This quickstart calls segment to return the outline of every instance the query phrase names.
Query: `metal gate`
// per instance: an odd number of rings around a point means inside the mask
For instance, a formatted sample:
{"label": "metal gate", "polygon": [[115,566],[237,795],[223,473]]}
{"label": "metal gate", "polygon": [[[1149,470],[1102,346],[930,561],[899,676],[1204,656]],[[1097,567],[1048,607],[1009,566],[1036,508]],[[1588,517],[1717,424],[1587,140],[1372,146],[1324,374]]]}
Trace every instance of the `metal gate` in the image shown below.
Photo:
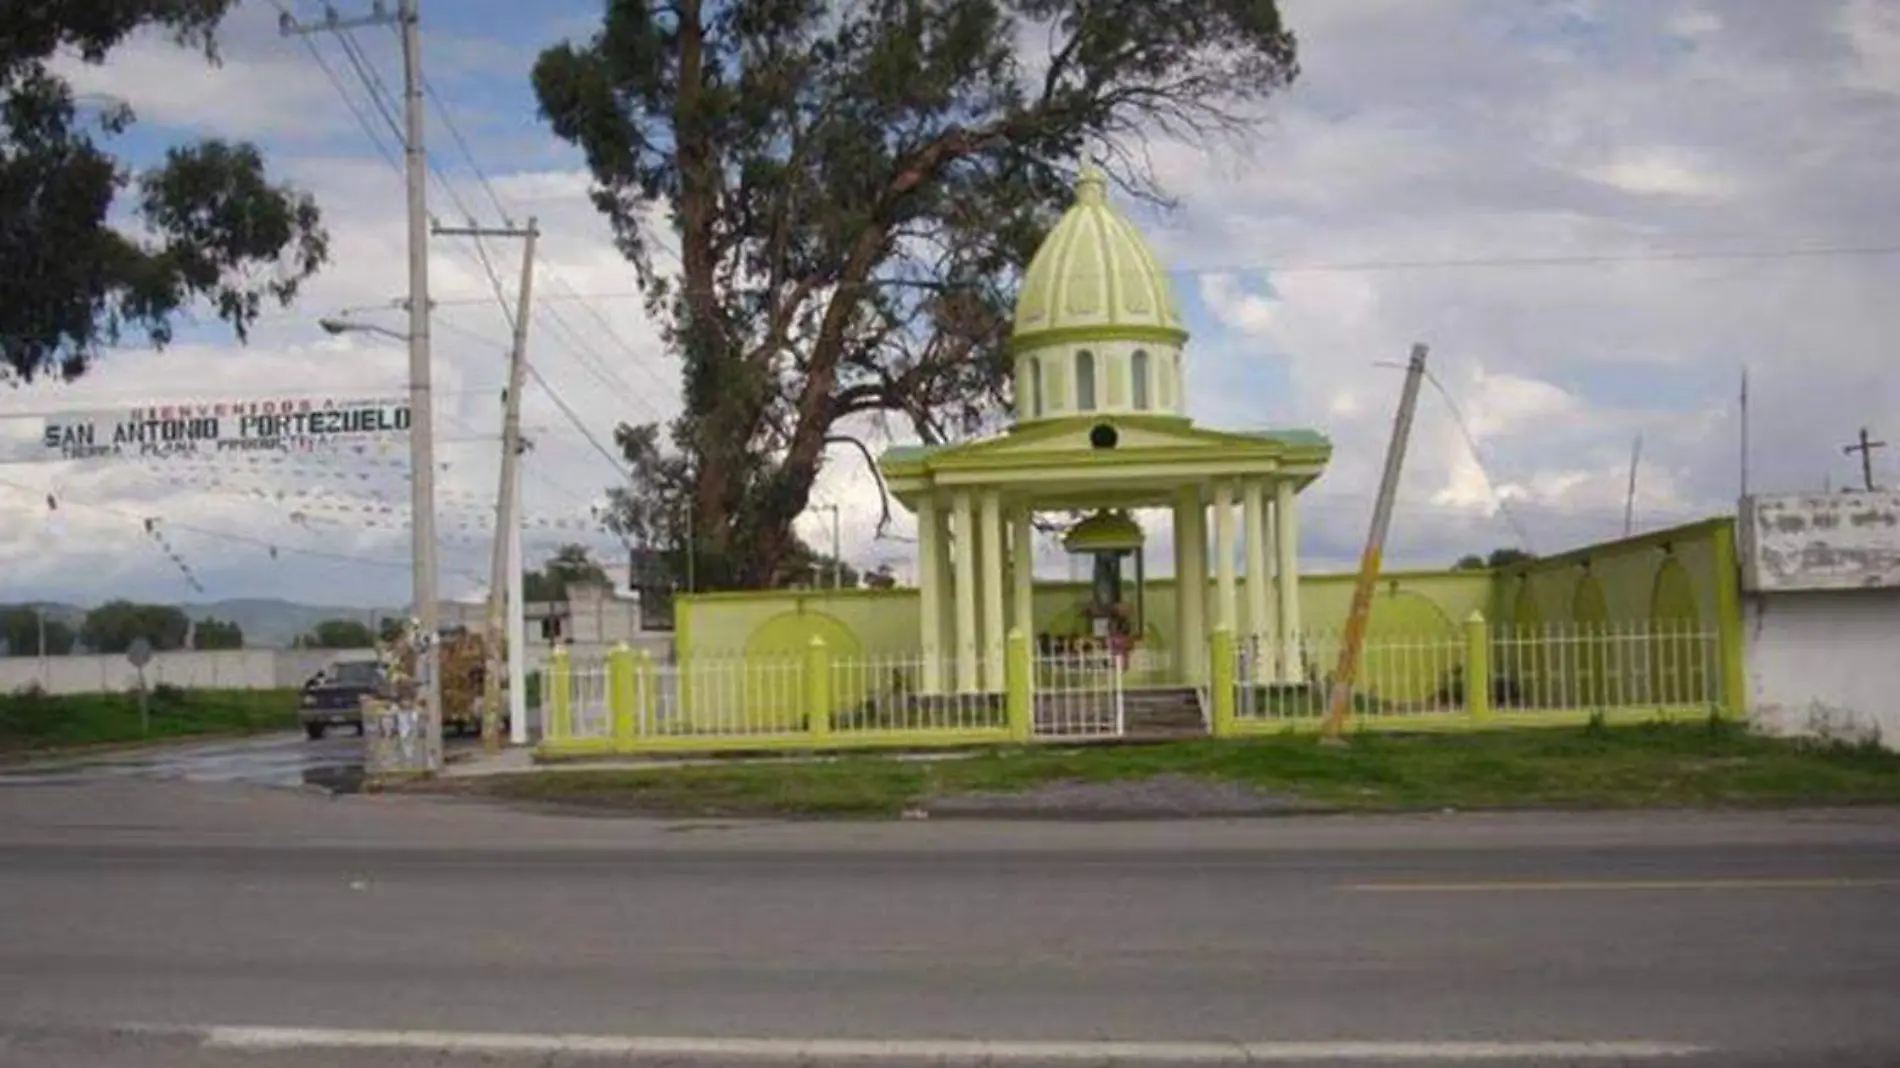
{"label": "metal gate", "polygon": [[1037,658],[1032,683],[1033,730],[1036,740],[1121,737],[1125,728],[1122,667],[1119,657],[1109,650],[1088,650],[1084,651],[1045,653]]}

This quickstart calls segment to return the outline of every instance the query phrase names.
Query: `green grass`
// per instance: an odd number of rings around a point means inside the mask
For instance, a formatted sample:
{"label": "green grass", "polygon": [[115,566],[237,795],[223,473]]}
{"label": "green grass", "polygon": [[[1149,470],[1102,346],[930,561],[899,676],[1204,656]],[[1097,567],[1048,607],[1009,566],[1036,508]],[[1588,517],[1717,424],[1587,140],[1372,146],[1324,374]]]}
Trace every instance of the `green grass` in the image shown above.
{"label": "green grass", "polygon": [[0,754],[14,755],[43,750],[211,735],[295,729],[297,725],[297,693],[293,691],[184,690],[161,685],[149,694],[149,734],[142,725],[137,696],[133,693],[80,694],[55,696],[32,692],[0,694]]}
{"label": "green grass", "polygon": [[978,793],[1019,792],[1057,781],[1107,782],[1172,774],[1246,784],[1320,808],[1364,811],[1549,807],[1594,808],[1879,803],[1900,803],[1900,755],[1875,748],[1768,739],[1723,722],[1709,724],[1547,729],[1423,735],[1365,734],[1332,748],[1308,736],[1074,749],[1039,747],[988,751],[965,759],[918,762],[866,756],[796,763],[750,762],[633,770],[553,771],[459,783],[456,787],[502,798],[666,815],[831,817],[888,817],[934,798]]}

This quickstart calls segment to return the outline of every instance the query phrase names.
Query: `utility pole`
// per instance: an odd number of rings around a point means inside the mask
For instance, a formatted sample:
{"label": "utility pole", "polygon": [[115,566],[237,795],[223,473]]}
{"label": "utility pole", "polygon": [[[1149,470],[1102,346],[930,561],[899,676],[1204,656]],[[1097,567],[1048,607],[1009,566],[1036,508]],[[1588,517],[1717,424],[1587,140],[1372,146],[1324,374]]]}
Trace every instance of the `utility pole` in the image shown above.
{"label": "utility pole", "polygon": [[837,504],[820,504],[814,509],[821,512],[829,511],[831,515],[831,529],[832,586],[833,590],[842,588],[842,569],[840,529],[840,510]]}
{"label": "utility pole", "polygon": [[1410,353],[1404,385],[1374,509],[1372,523],[1360,565],[1322,733],[1325,739],[1336,740],[1350,711],[1351,696],[1369,617],[1373,590],[1378,575],[1420,387],[1425,373],[1427,346],[1415,342]]}
{"label": "utility pole", "polygon": [[1628,538],[1633,532],[1633,505],[1637,482],[1637,477],[1642,445],[1642,437],[1638,434],[1633,444],[1629,472],[1623,526],[1623,537]]}
{"label": "utility pole", "polygon": [[1887,447],[1887,442],[1870,440],[1870,432],[1865,426],[1859,430],[1858,444],[1843,447],[1844,454],[1851,455],[1857,452],[1860,453],[1864,487],[1866,491],[1871,492],[1876,488],[1873,476],[1871,453],[1877,449]]}
{"label": "utility pole", "polygon": [[[523,571],[521,510],[517,506],[513,520],[507,526],[507,589],[508,605],[507,644],[508,696],[510,723],[510,742],[516,745],[526,745],[529,740],[526,693],[525,633],[525,580]],[[515,501],[521,501],[521,463],[515,465]],[[519,441],[520,450],[524,453],[529,446],[527,441]]]}
{"label": "utility pole", "polygon": [[285,11],[279,23],[284,35],[303,35],[394,23],[401,36],[404,83],[404,161],[408,271],[408,330],[411,480],[412,600],[420,635],[416,652],[420,705],[415,711],[419,749],[403,745],[403,771],[433,773],[441,769],[443,727],[439,662],[440,641],[435,502],[435,478],[428,252],[427,161],[424,144],[424,117],[418,0],[397,0],[395,14],[388,13],[377,0],[370,15],[341,19],[331,10],[321,22],[301,23]]}
{"label": "utility pole", "polygon": [[[504,655],[505,614],[511,532],[518,531],[520,510],[520,400],[525,384],[525,355],[531,311],[533,269],[538,231],[534,218],[529,219],[526,227],[433,227],[436,236],[520,237],[524,239],[518,301],[515,309],[507,386],[503,395],[503,422],[499,482],[486,625],[482,736],[485,751],[492,754],[500,751],[500,717]],[[510,676],[510,687],[517,690],[524,684],[519,677]]]}

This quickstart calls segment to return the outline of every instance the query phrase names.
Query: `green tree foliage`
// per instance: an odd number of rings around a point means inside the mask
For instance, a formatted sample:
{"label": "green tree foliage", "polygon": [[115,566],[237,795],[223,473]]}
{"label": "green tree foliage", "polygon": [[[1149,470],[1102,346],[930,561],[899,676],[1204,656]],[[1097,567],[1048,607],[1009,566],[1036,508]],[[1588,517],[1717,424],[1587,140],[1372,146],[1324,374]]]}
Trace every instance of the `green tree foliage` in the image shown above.
{"label": "green tree foliage", "polygon": [[547,602],[565,600],[568,594],[568,586],[576,584],[610,584],[610,580],[601,565],[593,560],[585,546],[570,543],[559,548],[539,571],[524,572],[524,599],[528,602]]}
{"label": "green tree foliage", "polygon": [[1460,558],[1454,565],[1454,570],[1473,570],[1496,569],[1537,559],[1534,555],[1524,550],[1512,547],[1500,547],[1492,551],[1488,556],[1482,557],[1476,554],[1469,554]]}
{"label": "green tree foliage", "polygon": [[244,648],[244,636],[241,627],[234,621],[223,621],[208,617],[197,621],[192,630],[193,648],[200,650],[236,650]]}
{"label": "green tree foliage", "polygon": [[405,630],[406,622],[402,617],[384,617],[378,622],[376,637],[379,644],[391,644],[401,638]]}
{"label": "green tree foliage", "polygon": [[[639,273],[649,308],[683,362],[685,409],[662,449],[657,428],[622,428],[620,442],[637,476],[627,501],[658,507],[659,524],[689,523],[700,587],[779,585],[798,564],[793,528],[842,419],[893,417],[931,442],[980,429],[1006,398],[1008,318],[1019,273],[1070,194],[1072,168],[1084,152],[1103,147],[1118,178],[1159,200],[1137,144],[1148,133],[1194,136],[1241,130],[1255,107],[1296,76],[1295,43],[1271,0],[612,0],[596,36],[542,52],[532,75],[540,108],[558,136],[583,150],[595,180],[593,198]],[[649,255],[662,226],[678,241],[679,276],[661,277]],[[1048,64],[1032,62],[1018,47],[1026,39],[1051,42]],[[672,531],[647,547],[679,545],[688,535]]]}
{"label": "green tree foliage", "polygon": [[137,638],[144,637],[158,652],[183,649],[190,624],[185,612],[174,606],[136,603],[126,600],[113,600],[90,610],[85,616],[80,631],[80,640],[90,652],[116,654],[126,652]]}
{"label": "green tree foliage", "polygon": [[[287,304],[327,257],[327,237],[313,199],[291,187],[271,184],[258,150],[250,144],[209,140],[170,148],[159,165],[134,174],[101,145],[133,124],[132,105],[115,102],[99,114],[80,106],[68,82],[53,72],[48,61],[67,54],[96,65],[132,33],[148,26],[169,31],[180,46],[198,48],[215,63],[215,27],[236,0],[62,0],[56,3],[6,3],[0,12],[0,270],[8,295],[0,304],[0,378],[55,373],[69,380],[83,374],[98,351],[132,331],[161,346],[171,338],[173,317],[194,301],[207,300],[242,339],[268,299]],[[110,216],[126,189],[133,190],[130,228]]]}
{"label": "green tree foliage", "polygon": [[78,637],[71,626],[63,620],[48,615],[42,620],[42,608],[22,605],[0,608],[0,642],[4,642],[10,656],[36,656],[40,654],[42,638],[46,655],[70,655]]}
{"label": "green tree foliage", "polygon": [[[309,633],[297,643],[304,648],[335,650],[371,648],[376,644],[378,635],[364,622],[354,619],[343,618],[322,621],[315,625]],[[395,621],[398,628],[401,621]]]}

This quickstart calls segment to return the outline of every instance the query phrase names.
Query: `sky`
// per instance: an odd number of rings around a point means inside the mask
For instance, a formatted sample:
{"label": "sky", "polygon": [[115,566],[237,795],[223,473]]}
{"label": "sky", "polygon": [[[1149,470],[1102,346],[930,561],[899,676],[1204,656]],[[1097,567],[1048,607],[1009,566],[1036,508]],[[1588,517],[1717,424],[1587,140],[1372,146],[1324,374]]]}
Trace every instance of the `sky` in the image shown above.
{"label": "sky", "polygon": [[[1622,533],[1632,447],[1642,440],[1632,520],[1639,531],[1731,512],[1742,485],[1740,382],[1749,377],[1748,486],[1763,493],[1857,483],[1859,461],[1842,453],[1862,425],[1897,445],[1876,455],[1876,477],[1900,483],[1900,300],[1900,2],[1878,0],[1281,0],[1300,45],[1302,75],[1243,136],[1215,145],[1152,141],[1144,147],[1175,209],[1135,213],[1172,276],[1190,328],[1187,401],[1197,423],[1240,429],[1314,427],[1335,442],[1331,468],[1303,497],[1302,559],[1308,571],[1348,568],[1363,538],[1409,346],[1427,343],[1434,382],[1422,396],[1387,556],[1389,566],[1437,566],[1505,544],[1550,553]],[[283,394],[395,395],[407,380],[401,343],[369,332],[328,336],[315,320],[344,312],[400,333],[404,273],[403,199],[389,132],[333,38],[282,38],[270,3],[246,0],[224,28],[222,66],[150,36],[130,41],[101,66],[63,65],[81,92],[128,100],[141,122],[117,147],[135,161],[192,136],[253,139],[279,173],[317,196],[333,238],[332,261],[292,309],[271,312],[245,346],[214,325],[187,326],[164,352],[116,349],[82,381],[0,391],[0,435],[38,435],[38,413]],[[527,78],[539,50],[597,26],[600,5],[582,0],[424,0],[424,69],[441,109],[429,112],[433,211],[444,224],[537,220],[542,231],[529,359],[544,382],[524,393],[530,561],[569,539],[621,554],[588,517],[616,472],[608,457],[615,423],[670,417],[679,407],[678,366],[641,310],[633,276],[589,202],[586,166],[538,120]],[[0,465],[0,600],[205,599],[263,596],[344,605],[401,604],[408,594],[405,449],[316,463],[139,462]],[[440,238],[431,245],[444,595],[475,596],[486,584],[508,331],[481,256],[514,299],[521,243]],[[879,538],[877,487],[860,459],[840,451],[824,471],[813,503],[837,506],[843,552],[856,565],[910,571],[914,525],[903,515]],[[356,31],[373,78],[400,87],[394,33]],[[828,549],[832,516],[814,508],[799,529]],[[1151,541],[1160,571],[1170,558],[1164,522]],[[1038,563],[1053,578],[1067,566],[1051,545]]]}

